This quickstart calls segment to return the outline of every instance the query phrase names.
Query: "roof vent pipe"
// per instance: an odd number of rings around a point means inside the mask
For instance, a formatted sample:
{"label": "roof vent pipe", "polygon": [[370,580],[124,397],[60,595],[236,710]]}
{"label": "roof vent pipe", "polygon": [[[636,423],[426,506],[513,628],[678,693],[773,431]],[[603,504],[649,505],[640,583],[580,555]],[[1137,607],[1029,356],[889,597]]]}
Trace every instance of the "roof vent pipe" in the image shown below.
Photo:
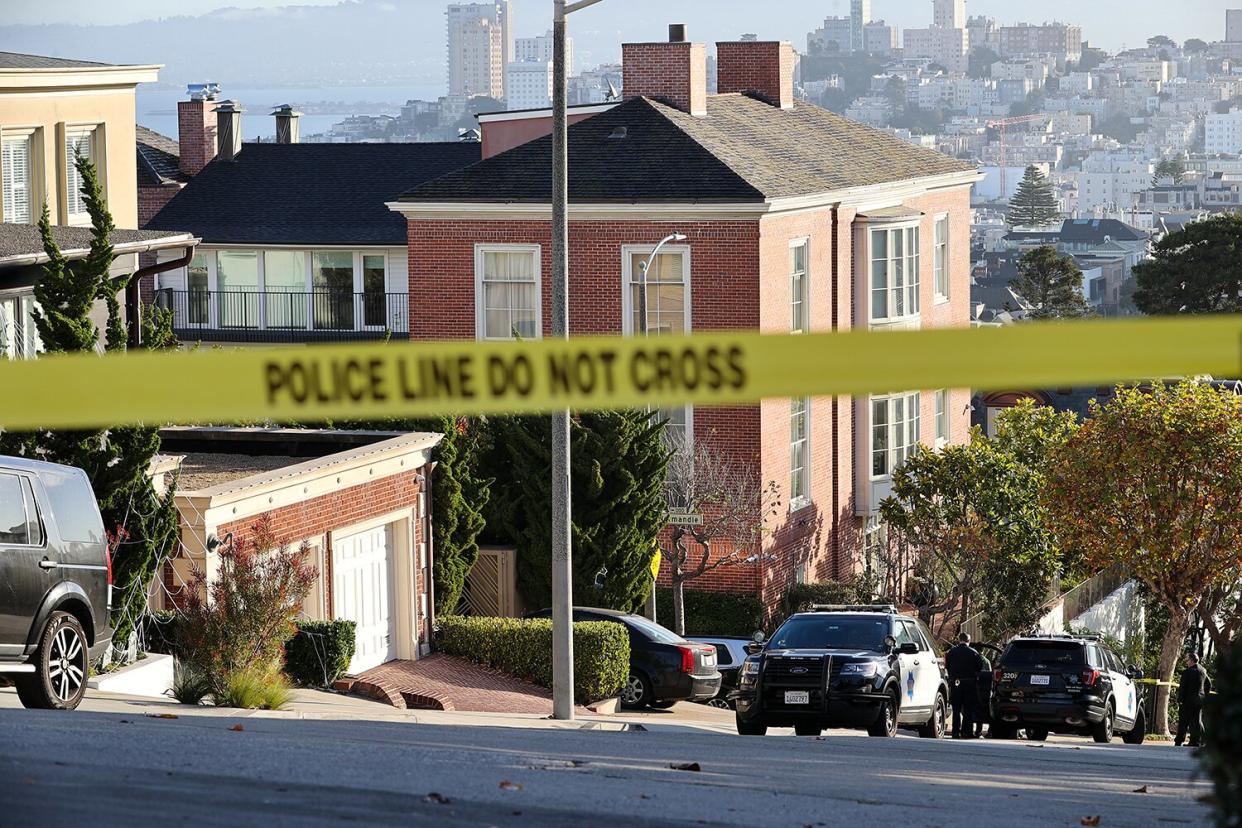
{"label": "roof vent pipe", "polygon": [[282,144],[294,144],[299,143],[300,137],[299,120],[302,113],[297,111],[290,104],[284,104],[274,110],[271,114],[275,117],[276,125],[276,142]]}
{"label": "roof vent pipe", "polygon": [[233,161],[241,150],[241,115],[244,110],[234,101],[228,100],[219,104],[216,109],[217,121],[217,132],[218,158],[225,161]]}

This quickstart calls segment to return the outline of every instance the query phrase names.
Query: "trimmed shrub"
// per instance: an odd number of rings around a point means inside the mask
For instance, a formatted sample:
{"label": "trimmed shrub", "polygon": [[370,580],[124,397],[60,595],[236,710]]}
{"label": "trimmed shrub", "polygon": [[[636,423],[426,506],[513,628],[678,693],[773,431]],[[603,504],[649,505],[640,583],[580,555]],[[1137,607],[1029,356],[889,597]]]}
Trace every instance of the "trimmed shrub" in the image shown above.
{"label": "trimmed shrub", "polygon": [[223,685],[213,694],[216,706],[250,709],[282,710],[287,706],[292,697],[290,689],[282,672],[259,665],[252,666],[232,671],[223,678]]}
{"label": "trimmed shrub", "polygon": [[[437,648],[447,654],[461,657],[506,672],[544,687],[552,687],[552,624],[550,620],[447,616],[440,618]],[[608,622],[580,622],[574,624],[575,697],[581,703],[587,703],[617,695],[628,677],[630,654],[628,633],[622,625]]]}
{"label": "trimmed shrub", "polygon": [[284,671],[296,685],[306,687],[328,687],[345,673],[355,652],[356,640],[356,624],[352,621],[340,619],[333,621],[297,621],[297,633],[285,643]]}
{"label": "trimmed shrub", "polygon": [[[719,592],[687,589],[684,593],[685,599],[685,634],[691,636],[720,636],[749,638],[756,630],[763,629],[763,605],[756,596],[744,593]],[[657,621],[672,630],[673,609],[672,589],[660,588],[657,592]]]}
{"label": "trimmed shrub", "polygon": [[850,582],[829,582],[793,584],[787,591],[781,605],[779,617],[773,619],[772,629],[768,630],[769,634],[793,614],[809,610],[815,604],[847,604],[860,603],[857,585]]}

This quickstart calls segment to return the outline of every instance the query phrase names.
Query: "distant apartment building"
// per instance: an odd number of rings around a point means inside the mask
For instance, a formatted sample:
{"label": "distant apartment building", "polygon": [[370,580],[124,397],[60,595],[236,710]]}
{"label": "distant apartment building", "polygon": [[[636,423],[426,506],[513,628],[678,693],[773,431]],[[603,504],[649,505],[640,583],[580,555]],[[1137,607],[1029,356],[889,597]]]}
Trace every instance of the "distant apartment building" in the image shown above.
{"label": "distant apartment building", "polygon": [[851,0],[851,27],[850,50],[859,51],[866,49],[865,40],[865,26],[872,21],[872,0]]}
{"label": "distant apartment building", "polygon": [[1231,43],[1238,43],[1242,42],[1242,9],[1230,9],[1226,11],[1226,24],[1225,41]]}
{"label": "distant apartment building", "polygon": [[991,64],[991,77],[995,80],[1028,80],[1041,87],[1045,84],[1050,74],[1050,68],[1047,62],[1039,59],[1014,59]]}
{"label": "distant apartment building", "polygon": [[963,72],[968,68],[968,58],[969,48],[967,31],[963,28],[947,28],[936,26],[926,28],[906,29],[904,33],[904,50],[906,58],[924,58],[941,65],[950,71]]}
{"label": "distant apartment building", "polygon": [[568,83],[568,101],[570,105],[600,104],[613,99],[613,92],[620,93],[623,80],[623,72],[621,64],[605,64],[571,77]]}
{"label": "distant apartment building", "polygon": [[1139,203],[1139,194],[1150,188],[1155,166],[1146,156],[1127,152],[1098,152],[1084,159],[1079,180],[1079,209],[1084,213],[1130,210]]}
{"label": "distant apartment building", "polygon": [[884,21],[873,21],[864,25],[864,49],[867,53],[881,55],[890,55],[900,47],[900,31],[897,26],[889,25]]}
{"label": "distant apartment building", "polygon": [[966,6],[966,0],[933,0],[933,19],[934,25],[942,28],[961,29],[966,29],[967,25]]}
{"label": "distant apartment building", "polygon": [[1056,57],[1060,64],[1079,61],[1082,56],[1082,29],[1078,26],[1056,22],[1036,25],[1022,23],[1010,26],[1004,26],[999,29],[998,52],[1005,58],[1047,54]]}
{"label": "distant apartment building", "polygon": [[449,79],[449,96],[466,96],[485,95],[501,100],[505,99],[506,66],[514,60],[514,41],[510,0],[498,0],[490,3],[450,4],[447,9],[447,40]]}
{"label": "distant apartment building", "polygon": [[553,82],[553,64],[549,61],[529,61],[509,63],[506,72],[507,106],[509,110],[541,109],[551,106]]}
{"label": "distant apartment building", "polygon": [[967,19],[966,27],[968,31],[968,42],[971,49],[978,47],[986,47],[995,51],[999,49],[999,29],[995,19],[987,16],[974,16]]}
{"label": "distant apartment building", "polygon": [[1242,109],[1234,107],[1227,113],[1209,113],[1205,120],[1205,152],[1210,155],[1218,155],[1225,154],[1234,155],[1242,153]]}
{"label": "distant apartment building", "polygon": [[847,17],[829,17],[824,20],[823,25],[808,35],[808,53],[830,53],[839,52],[844,53],[852,50],[852,34],[853,28],[852,19]]}

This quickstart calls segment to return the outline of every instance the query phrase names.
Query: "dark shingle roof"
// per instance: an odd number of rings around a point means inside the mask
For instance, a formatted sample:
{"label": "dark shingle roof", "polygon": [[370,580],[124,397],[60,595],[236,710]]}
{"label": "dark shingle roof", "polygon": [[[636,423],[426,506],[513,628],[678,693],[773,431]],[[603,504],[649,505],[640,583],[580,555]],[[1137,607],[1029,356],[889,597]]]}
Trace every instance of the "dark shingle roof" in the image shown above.
{"label": "dark shingle roof", "polygon": [[[655,101],[639,97],[570,127],[570,200],[580,202],[656,203],[661,202],[760,202],[772,198],[807,195],[921,177],[972,171],[975,166],[919,147],[811,105],[798,103],[793,110],[782,110],[741,94],[709,96],[706,117],[697,118]],[[404,201],[549,202],[551,137],[544,137],[404,193]]]}
{"label": "dark shingle roof", "polygon": [[188,181],[188,177],[181,173],[179,166],[179,144],[177,140],[170,138],[141,125],[136,125],[138,183],[139,187],[157,186],[164,183]]}
{"label": "dark shingle roof", "polygon": [[210,243],[264,244],[379,245],[405,245],[406,237],[405,219],[384,206],[411,187],[480,160],[480,143],[356,144],[245,144],[234,162],[215,160],[196,176],[146,225],[153,229],[184,229]]}
{"label": "dark shingle roof", "polygon": [[[32,224],[0,223],[0,264],[4,264],[5,260],[22,259],[32,257],[45,258],[39,228]],[[167,241],[169,246],[173,246],[189,237],[185,231],[118,230],[113,231],[110,236],[113,246],[123,253],[126,247],[159,247],[161,241]],[[91,227],[54,226],[53,237],[63,253],[70,258],[82,258],[89,247],[92,235]]]}
{"label": "dark shingle roof", "polygon": [[1138,241],[1148,238],[1146,234],[1116,219],[1072,219],[1064,221],[1060,235],[1061,241],[1067,243],[1071,242],[1104,243],[1106,238],[1115,241]]}
{"label": "dark shingle roof", "polygon": [[0,69],[48,69],[101,67],[111,65],[103,63],[9,52],[0,52]]}

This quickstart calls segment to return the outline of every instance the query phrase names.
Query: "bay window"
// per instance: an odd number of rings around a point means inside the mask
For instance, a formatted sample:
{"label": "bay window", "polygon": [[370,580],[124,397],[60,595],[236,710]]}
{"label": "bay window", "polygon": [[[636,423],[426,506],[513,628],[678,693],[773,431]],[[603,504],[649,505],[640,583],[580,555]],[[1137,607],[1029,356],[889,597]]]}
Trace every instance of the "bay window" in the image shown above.
{"label": "bay window", "polygon": [[[622,327],[623,334],[655,336],[688,334],[690,329],[689,280],[690,261],[689,246],[665,245],[652,261],[646,275],[647,316],[645,330],[641,316],[641,305],[643,268],[654,250],[654,246],[623,246],[622,255],[623,294]],[[690,405],[654,411],[657,416],[666,420],[665,441],[673,450],[693,452],[693,409]]]}
{"label": "bay window", "polygon": [[805,333],[810,331],[808,292],[808,241],[802,240],[791,244],[790,249],[791,295],[791,333]]}
{"label": "bay window", "polygon": [[476,249],[476,336],[482,340],[537,339],[541,337],[540,276],[540,262],[541,248],[536,245],[503,246],[479,245]]}
{"label": "bay window", "polygon": [[82,192],[83,180],[76,166],[76,158],[80,155],[83,159],[98,163],[95,142],[95,128],[73,129],[66,131],[64,148],[65,156],[65,172],[66,190],[65,195],[66,213],[69,223],[84,221],[88,216],[85,199]]}
{"label": "bay window", "polygon": [[810,503],[809,413],[810,409],[810,398],[796,398],[791,401],[791,462],[790,505],[791,509],[797,509]]}
{"label": "bay window", "polygon": [[892,228],[878,228],[870,230],[871,247],[871,318],[873,322],[893,321],[917,315],[920,311],[920,255],[920,231],[917,225]]}
{"label": "bay window", "polygon": [[17,135],[4,135],[0,141],[0,180],[2,180],[2,200],[3,220],[8,223],[18,223],[29,224],[33,221],[32,202],[32,133]]}
{"label": "bay window", "polygon": [[949,238],[949,217],[945,215],[937,218],[935,222],[934,255],[935,279],[934,291],[938,300],[947,301],[950,297],[950,261]]}
{"label": "bay window", "polygon": [[872,478],[888,477],[907,460],[918,448],[920,437],[920,421],[921,393],[917,393],[871,398],[871,438]]}

